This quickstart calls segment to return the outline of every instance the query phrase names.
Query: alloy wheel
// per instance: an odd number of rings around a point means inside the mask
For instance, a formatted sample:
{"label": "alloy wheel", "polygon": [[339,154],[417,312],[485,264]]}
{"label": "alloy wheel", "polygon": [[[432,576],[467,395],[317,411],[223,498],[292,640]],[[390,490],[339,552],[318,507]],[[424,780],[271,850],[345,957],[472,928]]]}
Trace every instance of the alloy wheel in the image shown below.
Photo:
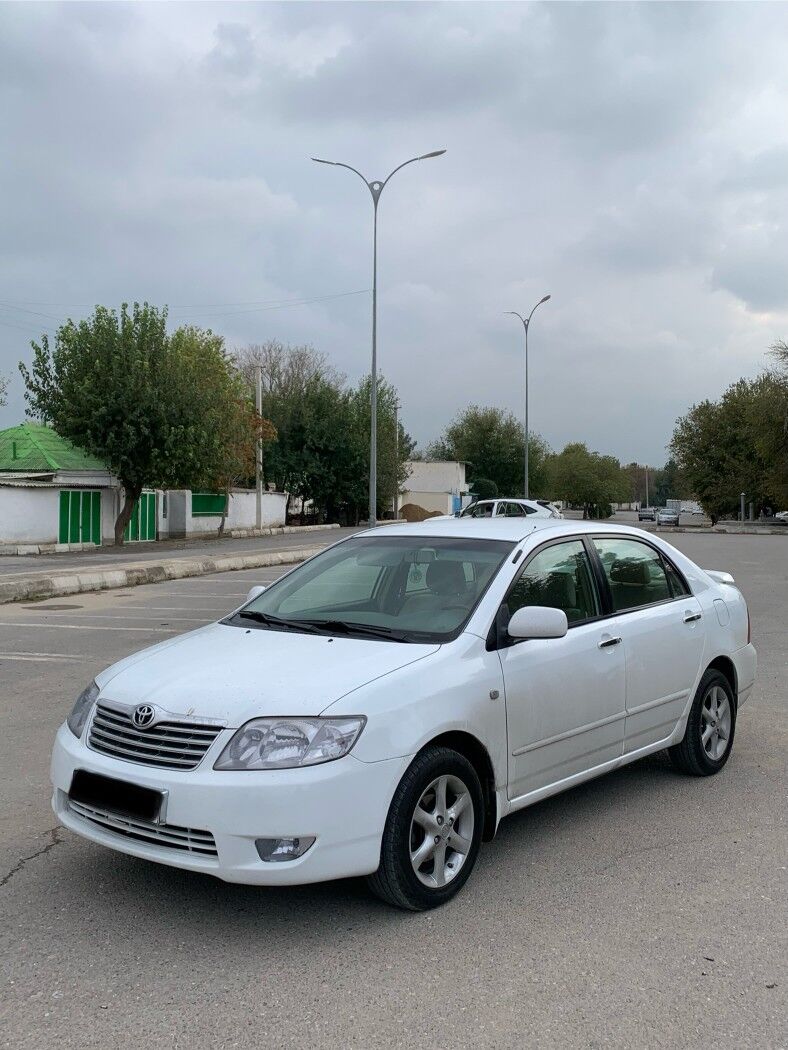
{"label": "alloy wheel", "polygon": [[423,792],[415,808],[410,827],[410,861],[416,876],[422,884],[432,889],[444,887],[454,880],[465,862],[472,848],[475,818],[473,799],[467,786],[458,776],[442,775],[431,782]]}
{"label": "alloy wheel", "polygon": [[717,685],[712,685],[704,697],[701,709],[701,743],[706,756],[714,761],[719,761],[723,756],[727,747],[730,736],[732,722],[730,701],[724,689]]}

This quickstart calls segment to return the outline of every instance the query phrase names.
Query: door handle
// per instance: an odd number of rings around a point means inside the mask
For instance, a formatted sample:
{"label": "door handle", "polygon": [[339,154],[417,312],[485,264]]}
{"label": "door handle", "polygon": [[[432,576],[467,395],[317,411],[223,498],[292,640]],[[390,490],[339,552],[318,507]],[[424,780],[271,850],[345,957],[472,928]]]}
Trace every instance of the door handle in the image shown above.
{"label": "door handle", "polygon": [[684,615],[683,620],[684,623],[690,623],[701,619],[703,614],[699,611],[694,612],[687,610]]}
{"label": "door handle", "polygon": [[614,637],[610,637],[602,640],[597,644],[600,649],[611,647],[621,643],[622,639],[619,635]]}

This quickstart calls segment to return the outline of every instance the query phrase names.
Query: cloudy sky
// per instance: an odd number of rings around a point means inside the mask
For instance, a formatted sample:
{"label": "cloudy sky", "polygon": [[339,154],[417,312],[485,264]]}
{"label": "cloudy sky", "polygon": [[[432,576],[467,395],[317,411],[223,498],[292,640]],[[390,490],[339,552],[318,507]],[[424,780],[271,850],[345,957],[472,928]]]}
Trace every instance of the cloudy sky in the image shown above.
{"label": "cloudy sky", "polygon": [[380,368],[400,389],[405,425],[423,443],[469,400],[522,411],[522,330],[504,310],[524,311],[549,292],[531,327],[532,425],[556,448],[573,439],[623,459],[662,463],[674,420],[691,404],[760,369],[769,343],[788,334],[788,4],[298,3],[279,4],[1,4],[0,16],[0,372],[14,375],[0,426],[13,425],[25,414],[17,361],[30,356],[29,340],[98,304],[137,299],[170,305],[171,319],[210,326],[234,346],[272,338],[319,347],[354,381],[370,367],[371,201],[362,183],[350,172],[310,163],[310,155],[342,160],[379,179],[410,156],[445,147],[446,156],[407,167],[391,181],[380,204]]}

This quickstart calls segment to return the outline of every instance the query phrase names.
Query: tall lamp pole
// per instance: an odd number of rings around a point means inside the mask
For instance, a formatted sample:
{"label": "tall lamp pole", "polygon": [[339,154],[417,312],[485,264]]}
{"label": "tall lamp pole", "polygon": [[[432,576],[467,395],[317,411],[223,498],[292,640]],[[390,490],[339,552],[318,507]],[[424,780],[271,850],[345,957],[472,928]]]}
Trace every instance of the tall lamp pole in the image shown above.
{"label": "tall lamp pole", "polygon": [[529,498],[529,419],[528,354],[528,333],[532,316],[538,307],[550,299],[552,295],[548,294],[541,299],[532,309],[527,318],[514,311],[507,311],[506,313],[518,317],[522,322],[525,333],[525,443],[524,468],[524,497]]}
{"label": "tall lamp pole", "polygon": [[374,528],[377,517],[377,223],[379,199],[385,187],[394,174],[409,164],[442,155],[447,150],[438,150],[408,160],[396,167],[382,182],[377,180],[370,181],[361,172],[349,165],[313,157],[312,161],[346,168],[360,177],[370,191],[373,203],[373,281],[372,304],[372,357],[371,382],[370,462],[369,495],[369,525]]}

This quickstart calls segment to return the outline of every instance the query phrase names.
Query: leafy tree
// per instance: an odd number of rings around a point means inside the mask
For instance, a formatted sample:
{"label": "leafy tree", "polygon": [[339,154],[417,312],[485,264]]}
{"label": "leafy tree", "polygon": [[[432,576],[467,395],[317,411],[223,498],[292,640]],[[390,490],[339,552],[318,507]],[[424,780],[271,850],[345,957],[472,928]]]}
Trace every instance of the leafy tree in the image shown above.
{"label": "leafy tree", "polygon": [[[394,496],[402,491],[408,477],[408,471],[405,465],[411,457],[415,444],[398,418],[398,393],[392,385],[379,376],[377,398],[377,512],[379,516],[392,508]],[[363,465],[363,497],[359,501],[359,509],[368,515],[369,493],[369,451],[371,400],[371,378],[367,377],[361,381],[353,392],[352,397],[355,426],[354,436]]]}
{"label": "leafy tree", "polygon": [[124,502],[115,524],[115,544],[122,545],[125,526],[144,487],[197,487],[215,475],[223,453],[220,423],[235,388],[232,371],[219,336],[194,328],[183,328],[168,336],[166,329],[167,311],[136,302],[131,309],[124,303],[119,312],[98,306],[90,318],[76,323],[69,320],[57,330],[53,347],[45,335],[39,344],[33,342],[34,357],[31,369],[20,363],[31,413],[51,424],[56,431],[90,453],[103,459],[124,486]]}
{"label": "leafy tree", "polygon": [[[499,408],[471,405],[457,415],[428,450],[429,458],[463,461],[468,464],[468,478],[473,483],[477,477],[494,481],[500,494],[507,496],[523,495],[524,486],[524,428],[512,413]],[[532,433],[529,437],[529,490],[532,495],[547,495],[547,482],[545,467],[550,449],[540,436]]]}
{"label": "leafy tree", "polygon": [[493,499],[497,497],[499,492],[498,487],[495,482],[488,478],[476,478],[473,482],[471,487],[473,492],[479,500]]}
{"label": "leafy tree", "polygon": [[736,515],[741,491],[760,508],[788,502],[788,375],[778,370],[764,373],[754,379],[742,379],[731,385],[717,402],[706,400],[692,407],[688,413],[676,422],[670,449],[688,485],[714,523],[725,514]]}
{"label": "leafy tree", "polygon": [[0,407],[3,407],[7,402],[8,378],[0,374]]}
{"label": "leafy tree", "polygon": [[547,472],[551,491],[555,498],[583,507],[583,518],[609,516],[611,512],[610,504],[626,499],[628,488],[628,478],[616,458],[590,451],[583,443],[571,443],[566,446],[561,453],[551,456],[547,464]]}
{"label": "leafy tree", "polygon": [[214,477],[208,488],[225,493],[224,507],[218,529],[218,537],[223,536],[233,488],[243,485],[249,485],[256,477],[256,456],[258,439],[264,446],[276,440],[276,429],[269,421],[258,414],[245,394],[242,384],[240,388],[236,397],[228,402],[225,412],[220,422],[223,454]]}

